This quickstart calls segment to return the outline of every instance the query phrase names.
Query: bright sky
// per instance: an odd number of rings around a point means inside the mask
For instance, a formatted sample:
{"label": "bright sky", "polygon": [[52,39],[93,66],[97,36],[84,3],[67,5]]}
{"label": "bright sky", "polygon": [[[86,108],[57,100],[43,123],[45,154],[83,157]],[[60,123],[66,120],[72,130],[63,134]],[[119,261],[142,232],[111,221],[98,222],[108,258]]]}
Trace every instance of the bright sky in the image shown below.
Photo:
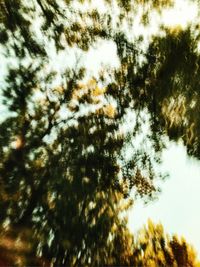
{"label": "bright sky", "polygon": [[200,161],[187,156],[186,148],[180,144],[176,144],[171,142],[163,154],[163,170],[168,171],[170,177],[162,183],[162,191],[158,199],[146,205],[140,200],[136,201],[135,205],[129,214],[129,227],[134,232],[143,226],[150,217],[156,224],[160,222],[163,224],[165,231],[171,234],[175,233],[181,236],[184,236],[189,243],[193,244],[200,257],[200,240],[199,236],[200,216],[199,212],[200,194]]}
{"label": "bright sky", "polygon": [[166,25],[170,26],[177,25],[181,25],[183,28],[186,27],[187,23],[190,22],[194,21],[196,16],[198,15],[198,10],[196,6],[190,2],[186,0],[176,0],[175,3],[175,7],[164,12],[163,16],[163,20]]}

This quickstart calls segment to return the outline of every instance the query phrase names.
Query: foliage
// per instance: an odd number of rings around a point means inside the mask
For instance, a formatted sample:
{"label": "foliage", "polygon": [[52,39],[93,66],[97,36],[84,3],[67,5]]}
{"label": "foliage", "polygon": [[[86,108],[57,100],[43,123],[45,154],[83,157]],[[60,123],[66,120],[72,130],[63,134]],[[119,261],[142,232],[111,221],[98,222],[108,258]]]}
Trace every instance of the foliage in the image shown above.
{"label": "foliage", "polygon": [[162,224],[154,225],[149,219],[147,227],[144,227],[138,234],[137,239],[135,244],[134,255],[134,266],[175,266],[199,266],[200,263],[197,260],[196,253],[193,248],[193,247],[186,243],[185,239],[180,239],[175,235],[171,237],[164,233]]}
{"label": "foliage", "polygon": [[[0,5],[0,38],[2,53],[7,64],[4,81],[1,86],[3,104],[8,110],[8,117],[1,122],[0,143],[0,184],[0,221],[3,228],[21,235],[24,228],[33,238],[31,249],[33,255],[42,256],[54,266],[91,266],[129,264],[129,252],[125,250],[132,247],[132,238],[126,227],[125,212],[132,203],[129,197],[131,191],[149,201],[157,192],[155,181],[161,175],[154,170],[155,163],[160,163],[160,153],[164,145],[161,135],[165,133],[172,137],[171,127],[168,127],[169,119],[165,102],[165,98],[178,96],[166,90],[165,82],[171,82],[176,72],[181,73],[182,82],[187,89],[187,70],[183,68],[190,62],[193,68],[193,60],[198,58],[195,48],[195,43],[188,31],[181,31],[176,34],[167,32],[165,38],[155,37],[145,51],[140,49],[144,39],[139,36],[130,41],[126,28],[130,31],[134,16],[141,5],[140,1],[105,1],[106,12],[101,12],[88,1],[63,1],[37,0],[32,1],[16,0],[1,0]],[[64,71],[56,72],[52,66],[57,59],[52,59],[52,54],[68,56],[67,61],[77,51],[83,56],[96,42],[109,40],[116,46],[120,64],[119,68],[102,69],[97,77],[89,77],[84,65],[76,61],[73,67],[63,63]],[[165,6],[172,5],[172,1],[147,1],[143,1],[144,11],[140,18],[144,25],[148,25],[149,7],[160,14]],[[171,64],[175,54],[171,55],[171,51],[179,51],[182,44],[181,53],[176,55],[186,60],[181,63]],[[148,123],[149,129],[147,136],[142,135],[144,128]],[[185,116],[182,106],[185,100],[180,97],[180,108]],[[127,151],[131,146],[131,153],[127,156]],[[137,140],[143,137],[141,143]],[[119,30],[120,24],[124,26]],[[176,125],[180,126],[179,120]]]}
{"label": "foliage", "polygon": [[[189,154],[199,158],[199,130],[200,128],[198,112],[199,102],[199,96],[198,92],[199,84],[198,72],[199,66],[199,54],[198,50],[199,38],[198,28],[194,26],[184,30],[176,28],[170,31],[168,29],[166,38],[155,38],[154,44],[149,48],[152,53],[156,55],[155,59],[152,65],[151,77],[153,74],[155,78],[154,84],[149,85],[149,92],[155,96],[157,115],[157,120],[166,134],[168,134],[170,138],[176,140],[181,139],[186,146]],[[161,67],[158,63],[161,59],[163,63]],[[159,54],[154,52],[160,50]],[[163,88],[163,90],[159,90],[159,88]]]}

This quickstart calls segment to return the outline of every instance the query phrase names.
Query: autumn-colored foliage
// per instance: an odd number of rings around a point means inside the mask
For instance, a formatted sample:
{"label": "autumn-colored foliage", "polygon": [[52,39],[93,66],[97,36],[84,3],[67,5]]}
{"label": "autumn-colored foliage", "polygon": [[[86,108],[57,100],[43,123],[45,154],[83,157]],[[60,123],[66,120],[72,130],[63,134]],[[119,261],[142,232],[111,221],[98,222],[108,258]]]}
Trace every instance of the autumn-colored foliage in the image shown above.
{"label": "autumn-colored foliage", "polygon": [[[174,140],[181,139],[187,147],[189,154],[200,158],[199,75],[200,61],[198,51],[199,33],[197,24],[184,29],[160,26],[159,32],[147,39],[144,33],[138,34],[134,33],[135,21],[147,31],[152,13],[161,16],[164,9],[174,4],[172,0],[115,1],[102,0],[103,9],[88,0],[54,0],[0,0],[0,51],[3,64],[1,88],[1,107],[5,111],[0,122],[0,221],[1,231],[0,242],[1,264],[21,266],[29,265],[74,266],[155,266],[171,264],[175,266],[195,266],[196,260],[194,252],[185,241],[165,236],[160,225],[154,227],[150,222],[147,230],[143,230],[144,240],[138,239],[130,233],[127,227],[126,212],[138,197],[148,201],[153,200],[159,192],[157,180],[166,177],[160,170],[161,156],[167,137]],[[119,63],[116,67],[102,65],[96,75],[90,73],[86,67],[85,57],[93,48],[102,43],[111,43]]]}

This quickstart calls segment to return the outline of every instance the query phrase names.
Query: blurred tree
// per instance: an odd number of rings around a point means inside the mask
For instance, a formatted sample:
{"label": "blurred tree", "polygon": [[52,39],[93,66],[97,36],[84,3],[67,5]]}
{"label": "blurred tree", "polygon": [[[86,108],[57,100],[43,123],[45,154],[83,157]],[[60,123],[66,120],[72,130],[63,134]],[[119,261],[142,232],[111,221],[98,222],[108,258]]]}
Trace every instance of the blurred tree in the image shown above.
{"label": "blurred tree", "polygon": [[[155,172],[154,163],[160,163],[160,153],[164,145],[160,134],[164,133],[163,121],[168,119],[168,113],[162,110],[160,96],[154,81],[165,82],[169,69],[164,69],[164,75],[158,70],[166,67],[168,62],[156,61],[158,52],[170,59],[168,51],[176,48],[179,44],[179,34],[167,32],[166,38],[155,38],[146,51],[140,49],[143,43],[142,36],[136,37],[131,42],[126,33],[126,26],[130,34],[134,17],[141,6],[140,1],[103,1],[106,12],[101,12],[88,1],[59,1],[41,0],[30,1],[18,0],[0,0],[0,38],[2,55],[7,63],[5,78],[1,85],[3,105],[8,109],[8,116],[2,120],[0,136],[0,185],[0,218],[3,229],[17,233],[18,239],[27,231],[31,237],[31,253],[36,256],[43,256],[54,266],[78,266],[127,265],[129,260],[126,246],[131,248],[132,238],[126,228],[125,212],[132,202],[128,197],[132,188],[136,196],[141,196],[147,200],[153,197],[157,191],[154,181],[161,175]],[[97,78],[88,78],[84,65],[76,63],[73,67],[63,63],[64,71],[57,73],[53,67],[57,60],[52,58],[52,53],[58,55],[67,50],[72,54],[76,50],[83,54],[99,40],[111,40],[116,46],[121,66],[117,69],[103,69]],[[172,5],[172,1],[158,1],[146,0],[142,4],[141,24],[148,25],[149,10],[160,13],[167,6]],[[141,134],[149,123],[149,131],[146,137]],[[187,39],[188,44],[187,48],[192,47],[194,39]],[[127,156],[127,149],[131,147],[131,153]],[[162,102],[168,96],[163,93]],[[30,265],[28,256],[25,264]],[[138,141],[142,135],[142,142]],[[141,57],[145,58],[143,63]],[[120,30],[120,25],[124,25]]]}
{"label": "blurred tree", "polygon": [[163,226],[160,224],[154,225],[149,219],[148,225],[139,231],[134,245],[133,264],[135,266],[164,266],[185,267],[200,266],[200,263],[198,262],[196,253],[191,245],[188,244],[184,239],[180,239],[175,236],[170,237],[170,236],[164,233]]}
{"label": "blurred tree", "polygon": [[[155,84],[148,87],[155,97],[157,113],[157,120],[164,131],[172,140],[182,140],[186,146],[189,155],[192,155],[198,158],[200,157],[200,143],[199,139],[200,123],[198,114],[199,110],[199,96],[198,89],[200,84],[198,74],[200,65],[200,61],[198,49],[199,41],[199,29],[197,25],[193,25],[185,30],[180,28],[168,29],[166,38],[158,38],[155,43],[151,48],[153,53],[155,52],[155,47],[161,51],[159,55],[157,54],[155,61],[152,65],[157,68],[154,72],[155,78]],[[162,58],[163,64],[159,66],[156,62]],[[162,87],[163,88],[158,95],[158,89]],[[162,51],[159,47],[165,47]],[[165,82],[163,79],[163,74],[165,77]]]}
{"label": "blurred tree", "polygon": [[150,116],[151,128],[155,135],[167,135],[171,139],[176,141],[181,140],[187,148],[188,154],[200,158],[200,143],[199,139],[200,123],[198,114],[199,112],[199,76],[198,74],[200,65],[199,50],[199,29],[198,22],[195,22],[184,30],[179,26],[175,26],[170,28],[162,27],[162,34],[155,36],[146,51],[146,61],[138,71],[139,75],[134,78],[133,74],[135,66],[130,60],[131,53],[126,53],[124,60],[128,74],[127,81],[131,93],[131,97],[137,101],[139,106],[141,104],[148,109]]}

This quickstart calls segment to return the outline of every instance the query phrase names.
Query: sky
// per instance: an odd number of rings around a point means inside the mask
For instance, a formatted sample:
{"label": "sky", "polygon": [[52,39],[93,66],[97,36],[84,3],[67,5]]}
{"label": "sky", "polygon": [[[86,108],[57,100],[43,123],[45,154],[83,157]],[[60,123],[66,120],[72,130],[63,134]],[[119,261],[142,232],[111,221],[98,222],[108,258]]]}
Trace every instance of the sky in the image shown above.
{"label": "sky", "polygon": [[185,237],[187,241],[193,245],[197,251],[200,259],[200,236],[199,238],[200,230],[200,215],[199,211],[200,197],[200,161],[194,158],[187,156],[186,148],[181,144],[177,144],[173,142],[169,142],[167,149],[164,150],[163,155],[163,159],[162,170],[168,172],[169,176],[166,180],[161,183],[161,193],[156,200],[146,204],[141,200],[136,200],[134,207],[130,210],[128,218],[129,218],[129,228],[134,233],[145,224],[149,218],[155,223],[162,223],[166,232],[170,234],[177,234]]}
{"label": "sky", "polygon": [[198,14],[197,8],[194,4],[191,4],[191,1],[183,0],[176,0],[174,8],[169,9],[164,12],[163,16],[163,20],[166,25],[170,26],[177,25],[181,25],[183,28],[187,26],[188,22],[192,22]]}

